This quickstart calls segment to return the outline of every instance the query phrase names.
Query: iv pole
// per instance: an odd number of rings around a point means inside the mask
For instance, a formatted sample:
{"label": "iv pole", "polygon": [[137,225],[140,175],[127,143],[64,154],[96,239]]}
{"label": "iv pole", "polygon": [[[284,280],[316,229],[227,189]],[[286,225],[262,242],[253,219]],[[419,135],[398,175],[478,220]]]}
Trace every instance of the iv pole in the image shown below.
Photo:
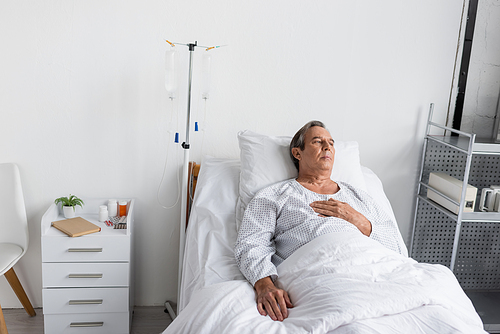
{"label": "iv pole", "polygon": [[[194,43],[186,44],[180,44],[183,45],[188,46],[189,52],[189,63],[188,86],[187,115],[186,122],[186,140],[180,145],[184,150],[184,159],[181,188],[182,189],[181,208],[180,234],[179,245],[179,257],[178,280],[178,285],[177,302],[180,303],[180,298],[182,274],[186,236],[186,228],[188,197],[187,186],[188,188],[189,164],[189,153],[190,145],[189,136],[190,132],[191,104],[192,77],[193,69],[193,53],[196,47],[198,47],[196,40]],[[168,300],[165,304],[166,310],[174,321],[176,315]],[[219,48],[221,46],[216,46],[212,47],[203,47],[208,51],[215,48]],[[166,40],[171,46],[175,46],[175,44],[170,42]]]}
{"label": "iv pole", "polygon": [[179,258],[178,281],[178,290],[177,299],[179,304],[180,299],[181,283],[183,265],[185,244],[186,235],[185,237],[187,210],[187,192],[189,169],[189,152],[190,146],[189,142],[190,126],[191,100],[192,77],[193,59],[193,53],[197,44],[196,40],[194,44],[188,44],[189,52],[189,69],[188,92],[187,110],[186,129],[186,140],[180,145],[184,150],[184,158],[183,173],[181,187],[182,187],[181,208],[180,236],[179,245]]}
{"label": "iv pole", "polygon": [[[183,264],[185,244],[186,234],[185,236],[187,212],[187,192],[189,169],[189,154],[190,144],[189,140],[190,128],[191,104],[192,77],[193,59],[193,54],[194,50],[197,45],[197,42],[193,43],[187,44],[189,51],[189,63],[188,86],[187,114],[186,123],[186,140],[180,145],[184,150],[184,158],[182,178],[181,187],[182,191],[181,198],[181,214],[180,227],[179,250],[178,281],[177,303],[179,304],[180,298],[181,284]],[[165,312],[168,312],[173,321],[176,317],[176,314],[168,300],[165,304]],[[170,45],[173,46],[175,45],[167,40]]]}

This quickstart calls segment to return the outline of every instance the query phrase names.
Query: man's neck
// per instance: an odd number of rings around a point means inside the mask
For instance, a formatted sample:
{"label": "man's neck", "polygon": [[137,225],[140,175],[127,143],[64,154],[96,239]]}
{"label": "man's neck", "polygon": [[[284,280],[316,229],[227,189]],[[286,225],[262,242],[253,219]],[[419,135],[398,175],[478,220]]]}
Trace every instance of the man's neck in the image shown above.
{"label": "man's neck", "polygon": [[314,192],[321,194],[334,194],[340,189],[336,183],[330,179],[330,173],[326,174],[327,173],[317,174],[313,175],[305,173],[300,173],[299,170],[299,175],[296,180],[299,183],[306,188]]}

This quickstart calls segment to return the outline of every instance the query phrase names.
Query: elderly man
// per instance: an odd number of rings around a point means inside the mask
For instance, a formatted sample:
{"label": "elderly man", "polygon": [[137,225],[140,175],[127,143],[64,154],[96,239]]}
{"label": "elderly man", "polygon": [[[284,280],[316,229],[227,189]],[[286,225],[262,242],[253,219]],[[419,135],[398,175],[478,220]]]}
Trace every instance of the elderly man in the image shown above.
{"label": "elderly man", "polygon": [[294,307],[286,291],[278,288],[274,285],[277,275],[276,267],[300,247],[319,236],[335,232],[356,231],[379,242],[386,247],[402,254],[398,240],[398,232],[395,223],[374,201],[367,193],[343,182],[336,182],[330,179],[335,157],[334,141],[322,122],[312,121],[303,126],[295,135],[290,144],[290,155],[298,170],[298,178],[277,183],[258,192],[246,209],[235,246],[235,257],[240,270],[255,289],[258,312],[263,316],[268,315],[274,320],[283,321],[288,315],[288,308]]}

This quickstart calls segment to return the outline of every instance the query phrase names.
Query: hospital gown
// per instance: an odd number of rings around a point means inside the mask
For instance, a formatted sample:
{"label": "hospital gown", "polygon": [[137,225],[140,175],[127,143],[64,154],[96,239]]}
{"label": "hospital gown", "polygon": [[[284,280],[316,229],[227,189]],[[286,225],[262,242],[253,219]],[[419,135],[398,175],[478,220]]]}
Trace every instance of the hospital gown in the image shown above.
{"label": "hospital gown", "polygon": [[270,276],[274,281],[277,277],[277,266],[299,248],[315,238],[322,235],[335,232],[354,231],[361,233],[354,225],[340,218],[332,217],[321,217],[308,205],[315,201],[327,200],[331,198],[347,203],[353,208],[364,215],[372,223],[372,231],[370,237],[393,251],[403,254],[398,238],[399,232],[394,221],[390,217],[366,192],[359,190],[344,182],[337,182],[340,188],[337,193],[329,195],[315,193],[302,186],[294,178],[270,186],[258,192],[246,209],[235,246],[235,255],[237,263],[242,273],[252,285],[261,278]]}

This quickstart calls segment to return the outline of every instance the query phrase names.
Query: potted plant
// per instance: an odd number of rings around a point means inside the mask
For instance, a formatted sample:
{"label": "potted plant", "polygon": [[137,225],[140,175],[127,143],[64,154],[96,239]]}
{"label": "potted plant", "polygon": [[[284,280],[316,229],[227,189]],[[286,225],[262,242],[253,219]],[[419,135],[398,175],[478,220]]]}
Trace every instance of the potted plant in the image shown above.
{"label": "potted plant", "polygon": [[61,203],[63,211],[64,217],[67,218],[71,218],[75,217],[76,205],[77,205],[83,208],[83,206],[84,202],[80,199],[74,195],[69,194],[71,195],[68,197],[62,197],[58,198],[55,200],[55,204],[57,204]]}

